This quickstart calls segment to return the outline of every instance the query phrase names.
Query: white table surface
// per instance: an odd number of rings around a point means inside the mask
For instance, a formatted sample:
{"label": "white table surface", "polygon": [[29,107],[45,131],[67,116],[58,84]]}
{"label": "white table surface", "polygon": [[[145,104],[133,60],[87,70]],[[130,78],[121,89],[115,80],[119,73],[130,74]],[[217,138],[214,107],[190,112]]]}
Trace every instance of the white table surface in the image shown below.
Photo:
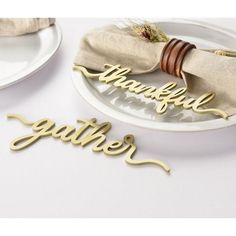
{"label": "white table surface", "polygon": [[[162,132],[147,130],[126,124],[110,118],[99,112],[82,99],[73,86],[71,78],[71,66],[78,46],[79,40],[85,32],[97,26],[103,25],[112,22],[106,19],[57,19],[63,31],[63,42],[59,51],[47,66],[27,80],[0,91],[0,217],[236,217],[236,126],[220,130],[192,133],[180,133]],[[167,175],[164,171],[155,166],[133,167],[125,164],[123,156],[114,158],[105,156],[103,153],[95,154],[91,151],[91,144],[84,148],[63,143],[50,137],[44,138],[27,149],[17,152],[9,151],[9,143],[14,138],[30,132],[30,128],[25,127],[17,121],[9,121],[5,118],[7,113],[19,113],[32,120],[48,117],[53,119],[59,124],[67,124],[76,125],[76,118],[89,118],[96,117],[100,122],[107,121],[112,122],[113,127],[108,136],[109,140],[120,138],[129,133],[134,134],[138,149],[135,158],[139,159],[148,158],[158,158],[169,164],[172,169],[171,175]],[[206,21],[235,30],[236,24],[236,19],[212,20]]]}

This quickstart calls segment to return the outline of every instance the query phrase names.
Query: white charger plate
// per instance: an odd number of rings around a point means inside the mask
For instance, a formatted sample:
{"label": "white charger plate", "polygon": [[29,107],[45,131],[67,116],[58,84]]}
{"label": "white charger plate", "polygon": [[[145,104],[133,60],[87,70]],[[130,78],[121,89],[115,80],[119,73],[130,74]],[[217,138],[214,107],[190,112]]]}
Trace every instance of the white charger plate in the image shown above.
{"label": "white charger plate", "polygon": [[60,29],[57,24],[52,26],[41,30],[35,33],[20,36],[12,37],[0,37],[0,89],[9,86],[22,80],[28,77],[38,70],[49,61],[49,60],[55,53],[59,47],[62,39],[62,34]]}
{"label": "white charger plate", "polygon": [[[155,110],[156,103],[149,100],[140,95],[134,94],[97,81],[86,79],[79,71],[73,71],[72,78],[74,84],[77,90],[86,101],[105,114],[121,121],[144,128],[167,131],[200,131],[228,127],[236,124],[236,115],[232,116],[227,120],[212,115],[198,114],[190,110],[182,110],[179,108],[171,107],[164,115],[158,115]],[[183,21],[168,21],[158,22],[159,27],[170,36],[182,39],[193,43],[199,48],[218,48],[236,50],[236,33],[206,24],[190,21],[181,20]],[[175,81],[181,86],[183,82],[179,79],[176,79],[160,71],[157,71],[153,73],[144,75],[131,76],[138,81],[139,81],[146,85],[152,85],[158,87],[164,83],[171,81]]]}

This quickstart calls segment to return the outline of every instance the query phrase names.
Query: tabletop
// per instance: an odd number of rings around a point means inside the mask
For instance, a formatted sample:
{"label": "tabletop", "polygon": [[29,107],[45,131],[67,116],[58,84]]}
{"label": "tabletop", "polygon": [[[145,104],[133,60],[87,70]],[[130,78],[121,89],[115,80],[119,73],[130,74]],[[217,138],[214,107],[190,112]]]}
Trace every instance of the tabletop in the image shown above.
{"label": "tabletop", "polygon": [[[236,126],[228,128],[201,132],[185,133],[177,133],[149,130],[130,125],[108,117],[88,104],[79,94],[74,87],[71,78],[73,60],[77,51],[80,38],[89,30],[95,27],[111,23],[114,19],[71,19],[57,19],[63,33],[63,41],[59,50],[46,66],[28,79],[0,91],[0,213],[0,217],[236,217],[236,149],[235,140]],[[29,133],[31,129],[14,120],[7,120],[6,114],[15,113],[23,115],[32,121],[47,117],[53,119],[58,125],[65,124],[77,126],[76,119],[80,118],[87,119],[95,117],[100,122],[108,121],[112,123],[112,127],[107,136],[111,139],[119,139],[129,133],[133,134],[138,148],[135,158],[140,159],[160,159],[171,167],[171,174],[167,174],[157,166],[144,166],[136,167],[125,164],[123,155],[115,157],[109,157],[101,153],[93,153],[89,144],[85,147],[77,146],[49,137],[44,137],[33,145],[19,152],[14,152],[9,149],[9,143],[16,137]],[[236,25],[236,19],[202,19],[200,20],[233,30]]]}

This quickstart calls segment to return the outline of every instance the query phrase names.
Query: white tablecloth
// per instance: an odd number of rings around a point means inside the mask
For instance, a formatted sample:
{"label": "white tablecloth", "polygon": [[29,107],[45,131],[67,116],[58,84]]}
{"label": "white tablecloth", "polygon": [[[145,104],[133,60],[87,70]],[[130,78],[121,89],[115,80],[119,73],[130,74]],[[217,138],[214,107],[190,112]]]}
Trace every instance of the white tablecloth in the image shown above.
{"label": "white tablecloth", "polygon": [[[162,132],[147,130],[126,124],[110,118],[95,109],[82,99],[73,86],[71,79],[71,67],[79,41],[83,34],[94,27],[110,23],[107,19],[57,19],[63,31],[63,42],[59,51],[47,66],[27,80],[0,91],[0,217],[106,217],[236,217],[236,127],[206,132],[188,133],[178,133]],[[173,170],[170,176],[156,166],[133,167],[126,164],[123,157],[107,157],[103,153],[95,154],[91,151],[91,144],[83,148],[64,143],[50,137],[42,139],[27,149],[17,152],[9,151],[9,143],[13,138],[30,132],[30,128],[25,127],[17,121],[7,121],[6,114],[15,112],[21,114],[32,120],[47,117],[54,119],[59,124],[67,124],[76,125],[76,118],[90,118],[95,117],[100,121],[112,121],[113,127],[108,136],[111,139],[121,138],[126,134],[130,133],[134,134],[138,149],[135,159],[158,158],[169,164]],[[235,30],[236,20],[212,20],[206,21]]]}

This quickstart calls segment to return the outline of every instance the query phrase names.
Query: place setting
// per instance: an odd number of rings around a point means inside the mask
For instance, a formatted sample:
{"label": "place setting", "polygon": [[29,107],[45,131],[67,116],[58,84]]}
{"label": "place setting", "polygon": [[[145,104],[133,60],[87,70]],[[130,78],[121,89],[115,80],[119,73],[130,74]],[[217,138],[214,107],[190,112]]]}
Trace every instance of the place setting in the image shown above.
{"label": "place setting", "polygon": [[1,67],[0,76],[0,89],[4,88],[19,82],[27,78],[31,79],[33,74],[43,68],[58,50],[62,40],[62,32],[55,18],[0,18],[0,69]]}
{"label": "place setting", "polygon": [[236,82],[235,78],[236,70],[236,50],[235,46],[236,34],[231,31],[203,23],[187,20],[166,20],[157,22],[144,22],[128,21],[123,27],[115,25],[109,25],[87,32],[81,41],[74,62],[72,79],[77,90],[85,100],[101,112],[107,115],[126,123],[144,128],[166,131],[177,131],[186,132],[210,130],[232,126],[236,124],[236,98],[235,94]]}

